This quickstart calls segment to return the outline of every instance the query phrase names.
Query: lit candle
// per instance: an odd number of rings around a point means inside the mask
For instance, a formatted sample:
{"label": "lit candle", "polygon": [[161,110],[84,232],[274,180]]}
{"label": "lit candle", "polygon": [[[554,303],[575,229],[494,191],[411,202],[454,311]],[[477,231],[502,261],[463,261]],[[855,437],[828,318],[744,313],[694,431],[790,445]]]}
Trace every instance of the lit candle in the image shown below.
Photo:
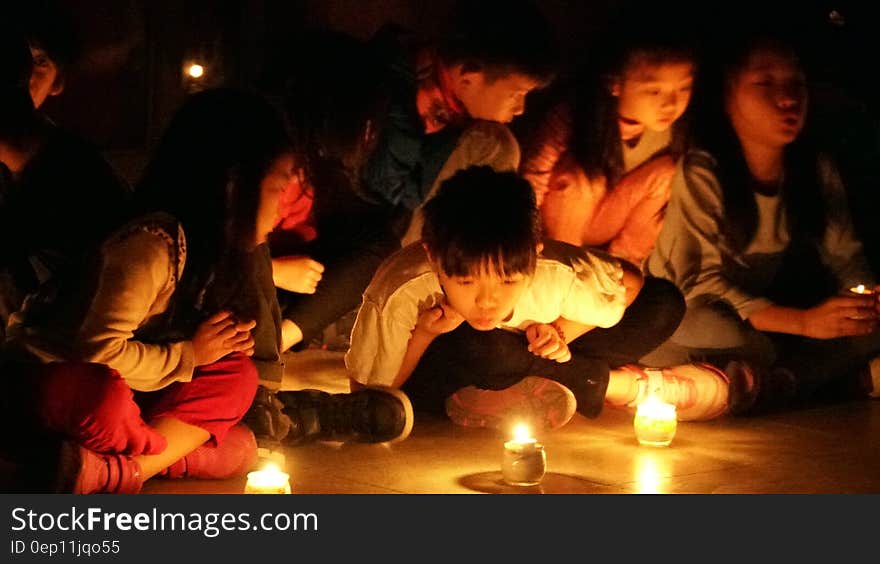
{"label": "lit candle", "polygon": [[538,443],[530,434],[528,427],[524,425],[518,425],[514,430],[514,439],[504,443],[504,454],[502,462],[502,476],[505,482],[511,485],[524,486],[536,485],[540,483],[546,470],[546,455],[542,444]]}
{"label": "lit candle", "polygon": [[655,446],[666,446],[670,444],[676,432],[677,426],[676,409],[674,405],[663,402],[653,394],[638,406],[634,421],[635,434],[640,444]]}
{"label": "lit candle", "polygon": [[862,284],[857,285],[859,286],[851,287],[849,291],[856,294],[865,295],[869,295],[874,293],[873,289],[867,288]]}
{"label": "lit candle", "polygon": [[247,479],[247,483],[245,489],[245,494],[290,494],[291,490],[288,474],[281,471],[273,464],[269,464],[263,470],[248,472]]}
{"label": "lit candle", "polygon": [[187,75],[192,78],[196,79],[201,78],[204,74],[204,68],[201,64],[193,63],[188,66],[186,70]]}

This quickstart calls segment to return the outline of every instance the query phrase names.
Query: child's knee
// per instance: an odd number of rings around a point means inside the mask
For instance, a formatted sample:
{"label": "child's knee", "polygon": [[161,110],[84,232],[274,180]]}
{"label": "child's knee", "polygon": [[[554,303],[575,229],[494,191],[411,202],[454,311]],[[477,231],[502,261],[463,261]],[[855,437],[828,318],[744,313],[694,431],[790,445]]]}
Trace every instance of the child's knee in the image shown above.
{"label": "child's knee", "polygon": [[38,398],[40,415],[43,423],[52,430],[64,432],[71,432],[81,427],[89,419],[100,426],[116,426],[127,412],[126,406],[134,402],[132,390],[116,371],[106,365],[94,363],[49,363],[42,368],[38,385],[39,393]]}
{"label": "child's knee", "polygon": [[648,288],[651,293],[654,300],[657,311],[656,317],[658,321],[673,324],[677,327],[683,318],[686,310],[686,303],[682,293],[675,284],[668,280],[660,278],[647,278],[642,291]]}
{"label": "child's knee", "polygon": [[225,382],[221,393],[227,398],[232,410],[238,414],[243,415],[250,406],[256,393],[259,378],[256,366],[250,358],[242,353],[235,353],[224,359],[227,364],[224,368],[229,372],[231,377]]}

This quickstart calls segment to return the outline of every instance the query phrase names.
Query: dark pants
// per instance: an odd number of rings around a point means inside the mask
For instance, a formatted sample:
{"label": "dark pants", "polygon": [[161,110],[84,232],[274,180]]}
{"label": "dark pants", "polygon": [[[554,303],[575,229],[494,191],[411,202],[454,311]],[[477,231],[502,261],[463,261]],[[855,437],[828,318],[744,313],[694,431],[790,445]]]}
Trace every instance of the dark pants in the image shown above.
{"label": "dark pants", "polygon": [[527,351],[527,341],[525,335],[505,330],[477,331],[465,322],[456,330],[435,338],[403,388],[412,401],[415,409],[423,411],[442,412],[445,400],[460,388],[472,385],[482,389],[499,390],[512,386],[527,376],[541,376],[558,382],[569,388],[577,399],[579,412],[588,417],[597,417],[602,408],[610,369],[637,361],[672,335],[684,314],[685,304],[680,292],[671,282],[649,277],[639,294],[617,325],[606,329],[596,328],[570,343],[572,359],[564,364],[541,358]]}
{"label": "dark pants", "polygon": [[278,298],[283,319],[291,320],[302,330],[303,340],[297,348],[304,348],[313,339],[321,334],[326,327],[359,306],[363,292],[383,260],[400,248],[399,239],[393,232],[394,217],[389,212],[366,215],[346,226],[324,227],[321,232],[326,234],[311,242],[297,246],[273,246],[272,251],[273,256],[300,254],[306,255],[323,264],[325,270],[314,294],[300,294],[278,289]]}
{"label": "dark pants", "polygon": [[773,368],[783,368],[795,378],[794,389],[787,389],[778,397],[762,397],[762,407],[771,407],[782,401],[805,401],[824,394],[837,395],[858,387],[858,373],[872,357],[880,354],[880,333],[864,336],[823,340],[791,335],[758,331],[740,317],[727,302],[715,302],[707,305],[689,307],[680,326],[670,339],[644,359],[650,364],[665,366],[700,361],[709,362],[723,368],[730,360],[744,360],[766,374],[766,378],[773,378]]}

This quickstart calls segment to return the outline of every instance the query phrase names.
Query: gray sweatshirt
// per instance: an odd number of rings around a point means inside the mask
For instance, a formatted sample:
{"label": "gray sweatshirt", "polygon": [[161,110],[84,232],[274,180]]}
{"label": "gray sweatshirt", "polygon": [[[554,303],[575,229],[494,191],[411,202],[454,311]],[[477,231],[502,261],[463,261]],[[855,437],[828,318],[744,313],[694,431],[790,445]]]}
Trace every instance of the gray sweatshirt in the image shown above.
{"label": "gray sweatshirt", "polygon": [[[744,251],[737,251],[722,233],[723,201],[714,158],[704,151],[691,151],[681,162],[672,181],[672,195],[662,229],[653,252],[646,262],[646,269],[649,274],[671,280],[680,288],[689,304],[719,300],[727,301],[743,319],[773,303],[766,297],[749,293],[731,281],[730,268],[736,268],[738,280],[744,275],[760,280],[771,276],[760,265],[775,264],[766,258],[783,254],[791,238],[785,221],[784,205],[779,196],[755,195],[759,216],[757,233]],[[826,203],[827,226],[819,252],[822,261],[834,275],[841,290],[859,284],[872,285],[874,280],[862,251],[862,245],[855,235],[842,182],[834,166],[828,159],[820,158],[818,169]]]}

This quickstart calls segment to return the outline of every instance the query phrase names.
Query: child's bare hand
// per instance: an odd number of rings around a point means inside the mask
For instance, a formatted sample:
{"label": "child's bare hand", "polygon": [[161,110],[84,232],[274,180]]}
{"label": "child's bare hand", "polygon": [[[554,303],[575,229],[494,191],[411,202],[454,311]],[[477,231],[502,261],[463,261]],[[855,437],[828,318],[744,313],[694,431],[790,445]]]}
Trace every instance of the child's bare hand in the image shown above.
{"label": "child's bare hand", "polygon": [[232,352],[243,352],[249,356],[253,354],[254,342],[251,331],[256,325],[256,321],[237,322],[229,311],[221,311],[207,319],[198,327],[192,339],[196,367],[212,363]]}
{"label": "child's bare hand", "polygon": [[290,256],[273,258],[273,279],[276,286],[285,290],[298,293],[309,294],[315,293],[318,284],[322,278],[325,266],[305,255],[294,255]]}
{"label": "child's bare hand", "polygon": [[870,334],[876,330],[878,318],[874,295],[850,295],[833,297],[818,305],[804,311],[804,336],[820,339],[827,339]]}
{"label": "child's bare hand", "polygon": [[450,332],[455,329],[462,323],[464,319],[459,313],[444,302],[442,302],[436,306],[423,312],[419,317],[416,325],[416,329],[432,336],[436,336],[441,334]]}
{"label": "child's bare hand", "polygon": [[535,323],[529,326],[526,330],[526,336],[529,343],[528,350],[537,356],[563,363],[571,360],[571,354],[568,346],[553,326],[548,324]]}

